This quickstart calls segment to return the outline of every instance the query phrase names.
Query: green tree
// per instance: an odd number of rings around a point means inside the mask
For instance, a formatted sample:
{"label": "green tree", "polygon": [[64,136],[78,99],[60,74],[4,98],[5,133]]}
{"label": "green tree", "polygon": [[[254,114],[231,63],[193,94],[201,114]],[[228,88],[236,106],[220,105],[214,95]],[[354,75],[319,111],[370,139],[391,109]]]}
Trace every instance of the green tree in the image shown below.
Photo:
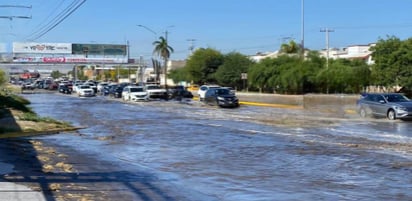
{"label": "green tree", "polygon": [[370,85],[371,81],[371,70],[369,65],[363,60],[359,59],[354,59],[356,60],[351,60],[349,64],[351,68],[352,73],[349,77],[347,82],[350,83],[350,88],[348,92],[354,93],[358,93],[362,91],[364,91],[365,88]]}
{"label": "green tree", "polygon": [[59,78],[65,75],[65,74],[62,73],[57,70],[58,71],[52,71],[51,73],[51,77],[55,79]]}
{"label": "green tree", "polygon": [[224,56],[218,51],[211,48],[200,48],[191,55],[187,61],[185,68],[187,68],[187,72],[189,73],[189,77],[193,83],[199,84],[212,83],[216,83],[215,74],[219,66],[223,64],[224,60]]}
{"label": "green tree", "polygon": [[326,63],[326,59],[320,56],[319,52],[317,51],[309,51],[307,54],[306,59],[303,61],[302,66],[303,73],[304,77],[303,78],[303,85],[302,87],[303,89],[302,93],[316,92],[317,93],[322,92],[321,87],[321,86],[317,84],[318,80],[318,73],[324,69]]}
{"label": "green tree", "polygon": [[[275,77],[279,75],[279,71],[275,68],[276,64],[276,59],[270,58],[266,58],[255,64],[249,69],[248,74],[248,85],[252,87],[256,88],[261,92],[268,91],[273,91],[273,87],[269,84],[269,80],[271,77]],[[272,80],[272,84],[273,86],[273,82]]]}
{"label": "green tree", "polygon": [[84,71],[84,69],[87,67],[83,65],[79,66],[75,65],[77,66],[74,66],[72,72],[71,70],[72,76],[72,77],[76,78],[76,70],[77,72],[77,80],[86,80],[87,78],[87,76],[85,76]]}
{"label": "green tree", "polygon": [[412,88],[412,82],[410,78],[412,75],[412,38],[402,41],[398,38],[393,36],[388,38],[385,40],[380,38],[376,45],[370,49],[373,51],[372,56],[375,62],[375,63],[372,67],[373,84],[387,87],[402,86],[409,88]]}
{"label": "green tree", "polygon": [[243,80],[241,78],[241,73],[247,73],[249,68],[253,63],[248,57],[239,53],[233,52],[226,55],[224,55],[224,63],[220,66],[218,68],[215,74],[215,77],[218,83],[219,84],[225,86],[231,86],[237,88],[242,88],[243,84]]}
{"label": "green tree", "polygon": [[173,49],[171,46],[170,47],[167,40],[165,37],[161,36],[158,41],[154,41],[153,43],[154,47],[155,45],[153,53],[157,55],[163,59],[164,61],[164,70],[163,68],[164,73],[164,77],[166,89],[167,89],[167,72],[168,74],[167,67],[168,59],[170,58],[171,52],[172,54],[174,50]]}
{"label": "green tree", "polygon": [[177,68],[179,69],[174,69],[170,71],[169,76],[174,82],[175,83],[179,83],[177,82],[183,81],[190,82],[190,77],[188,75],[187,68]]}
{"label": "green tree", "polygon": [[0,86],[2,86],[7,82],[6,79],[6,74],[1,68],[0,71]]}

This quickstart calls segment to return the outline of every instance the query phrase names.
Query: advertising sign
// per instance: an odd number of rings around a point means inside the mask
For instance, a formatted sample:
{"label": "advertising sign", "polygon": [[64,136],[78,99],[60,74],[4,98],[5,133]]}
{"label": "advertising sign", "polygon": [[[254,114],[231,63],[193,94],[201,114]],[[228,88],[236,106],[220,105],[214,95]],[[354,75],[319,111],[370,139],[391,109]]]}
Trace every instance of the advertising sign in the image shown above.
{"label": "advertising sign", "polygon": [[77,55],[93,55],[108,56],[121,55],[125,56],[127,53],[127,47],[126,45],[122,45],[102,44],[72,44],[72,54]]}
{"label": "advertising sign", "polygon": [[113,58],[106,57],[104,58],[95,58],[75,57],[36,57],[24,56],[22,57],[15,57],[13,58],[13,62],[24,63],[85,63],[104,64],[127,63],[127,57]]}
{"label": "advertising sign", "polygon": [[25,43],[21,42],[14,42],[13,45],[13,53],[21,53],[36,54],[34,53],[41,54],[71,54],[72,50],[72,44],[70,43],[39,43],[29,42]]}

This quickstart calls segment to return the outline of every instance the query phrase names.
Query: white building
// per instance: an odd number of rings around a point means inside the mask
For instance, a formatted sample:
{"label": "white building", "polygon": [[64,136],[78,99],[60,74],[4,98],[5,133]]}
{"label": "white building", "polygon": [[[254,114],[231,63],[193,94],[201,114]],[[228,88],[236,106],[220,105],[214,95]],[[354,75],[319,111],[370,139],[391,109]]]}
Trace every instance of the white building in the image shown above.
{"label": "white building", "polygon": [[[326,49],[324,49],[319,51],[320,56],[323,57],[329,57],[329,59],[362,59],[370,65],[374,63],[371,56],[372,52],[371,53],[370,48],[376,45],[375,43],[370,43],[372,44],[364,45],[354,45],[346,47],[341,49],[335,48],[330,48],[328,52]],[[252,55],[248,57],[254,61],[258,62],[266,58],[275,58],[282,54],[278,51],[273,51],[275,52],[267,52],[263,53],[259,52],[255,55]]]}
{"label": "white building", "polygon": [[[329,57],[331,59],[362,59],[370,65],[374,63],[371,56],[372,52],[371,50],[370,52],[370,48],[376,45],[375,43],[370,43],[372,44],[364,45],[354,45],[346,47],[342,49],[339,49],[335,48],[329,49]],[[327,57],[328,53],[328,51],[326,50],[323,50],[319,51],[320,55],[324,57]]]}

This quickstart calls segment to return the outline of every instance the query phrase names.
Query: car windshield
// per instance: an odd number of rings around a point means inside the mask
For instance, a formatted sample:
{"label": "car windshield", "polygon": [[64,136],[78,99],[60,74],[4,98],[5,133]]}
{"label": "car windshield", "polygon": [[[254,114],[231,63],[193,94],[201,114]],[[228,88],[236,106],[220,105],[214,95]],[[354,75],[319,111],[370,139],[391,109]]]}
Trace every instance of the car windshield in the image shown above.
{"label": "car windshield", "polygon": [[130,88],[130,92],[143,92],[143,88]]}
{"label": "car windshield", "polygon": [[226,95],[230,94],[230,90],[222,88],[218,89],[216,89],[216,94],[219,95]]}
{"label": "car windshield", "polygon": [[160,89],[160,86],[154,85],[149,85],[148,84],[147,89]]}
{"label": "car windshield", "polygon": [[411,101],[408,98],[400,94],[389,94],[391,95],[386,95],[385,97],[388,102],[406,102]]}

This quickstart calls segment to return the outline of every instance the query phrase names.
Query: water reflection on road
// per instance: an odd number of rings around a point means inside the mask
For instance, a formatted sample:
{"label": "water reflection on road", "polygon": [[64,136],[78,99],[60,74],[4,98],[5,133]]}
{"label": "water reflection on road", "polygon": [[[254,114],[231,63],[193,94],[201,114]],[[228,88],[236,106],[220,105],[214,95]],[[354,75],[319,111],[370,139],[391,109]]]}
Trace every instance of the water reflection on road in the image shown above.
{"label": "water reflection on road", "polygon": [[94,153],[97,159],[117,162],[120,168],[130,171],[134,169],[144,170],[153,173],[163,181],[173,185],[192,195],[194,200],[209,200],[211,199],[232,201],[245,200],[249,201],[266,200],[412,200],[412,181],[409,176],[412,172],[412,122],[395,121],[391,122],[384,119],[360,119],[354,116],[342,119],[324,117],[309,111],[280,109],[276,108],[242,106],[237,109],[221,109],[205,106],[195,102],[184,103],[159,101],[133,104],[128,104],[99,97],[85,98],[48,94],[27,95],[32,102],[32,107],[38,114],[63,120],[86,128],[78,131],[77,135],[66,133],[44,137],[54,143],[75,148],[81,153]]}

